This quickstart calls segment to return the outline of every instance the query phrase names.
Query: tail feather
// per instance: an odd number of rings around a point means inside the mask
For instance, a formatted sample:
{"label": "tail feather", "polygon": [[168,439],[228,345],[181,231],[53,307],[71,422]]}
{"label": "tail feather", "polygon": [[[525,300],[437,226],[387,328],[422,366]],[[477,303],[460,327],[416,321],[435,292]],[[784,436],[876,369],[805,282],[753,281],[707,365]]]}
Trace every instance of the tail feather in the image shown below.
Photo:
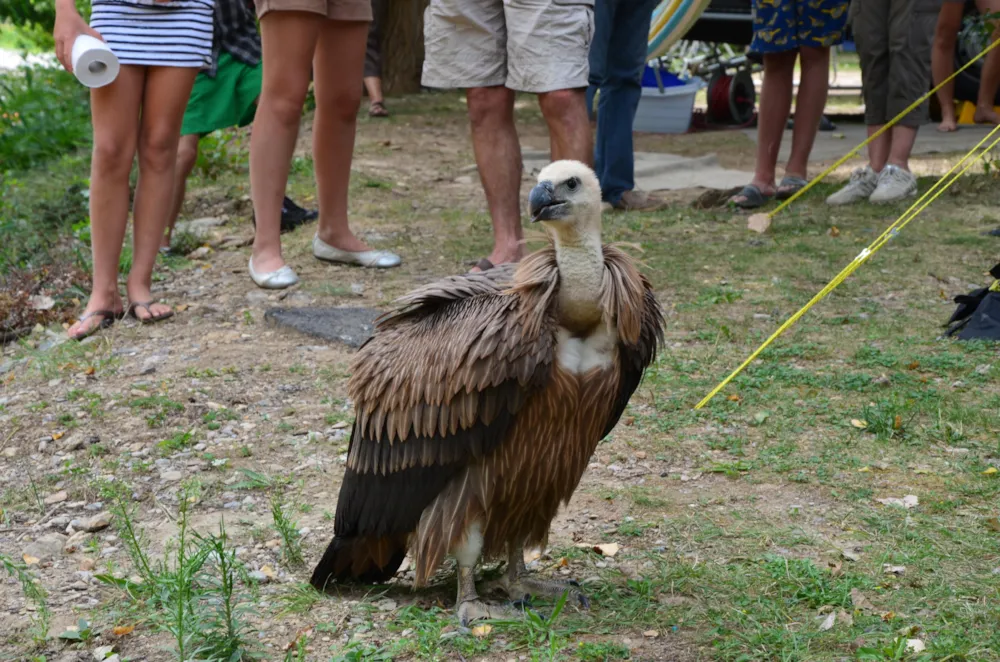
{"label": "tail feather", "polygon": [[329,584],[374,584],[386,582],[394,576],[406,555],[407,547],[405,536],[377,538],[345,538],[335,537],[330,543],[314,570],[310,582],[317,590],[325,590]]}

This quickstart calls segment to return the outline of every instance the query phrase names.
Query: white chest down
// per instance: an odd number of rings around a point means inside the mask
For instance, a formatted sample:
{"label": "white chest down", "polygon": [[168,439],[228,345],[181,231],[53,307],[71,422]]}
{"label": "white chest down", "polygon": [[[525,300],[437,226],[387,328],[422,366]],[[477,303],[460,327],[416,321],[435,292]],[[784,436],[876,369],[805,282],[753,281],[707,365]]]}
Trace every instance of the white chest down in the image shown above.
{"label": "white chest down", "polygon": [[571,374],[582,375],[596,368],[605,369],[612,365],[617,344],[617,334],[600,324],[590,335],[583,337],[574,336],[566,329],[560,327],[557,337],[557,363],[562,369]]}

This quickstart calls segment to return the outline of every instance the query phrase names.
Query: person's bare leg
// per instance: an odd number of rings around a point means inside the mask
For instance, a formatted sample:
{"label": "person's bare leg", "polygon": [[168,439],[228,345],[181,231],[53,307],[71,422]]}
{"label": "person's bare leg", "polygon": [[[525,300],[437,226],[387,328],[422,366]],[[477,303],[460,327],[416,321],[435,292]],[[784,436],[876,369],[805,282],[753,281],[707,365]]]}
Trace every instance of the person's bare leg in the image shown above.
{"label": "person's bare leg", "polygon": [[[975,123],[1000,124],[1000,117],[994,109],[997,92],[1000,87],[1000,48],[994,48],[985,56],[980,78],[977,103],[974,119]],[[986,0],[980,8],[980,13],[994,15],[1000,12],[1000,0]],[[991,38],[991,42],[1000,39],[1000,22],[994,22],[995,28]]]}
{"label": "person's bare leg", "polygon": [[[149,67],[147,72],[142,104],[142,111],[138,142],[139,172],[133,211],[133,254],[132,267],[127,279],[127,291],[130,306],[151,301],[152,274],[174,198],[177,153],[183,116],[198,69],[193,67]],[[143,319],[171,312],[171,308],[165,304],[153,303],[147,308],[139,305],[134,311],[137,317]]]}
{"label": "person's bare leg", "polygon": [[355,139],[357,114],[361,101],[361,91],[355,83],[362,74],[369,26],[368,22],[352,22],[325,20],[320,30],[314,61],[316,109],[313,127],[313,151],[319,209],[318,235],[323,242],[342,250],[355,252],[371,250],[350,229],[348,219],[348,197],[350,174]]}
{"label": "person's bare leg", "polygon": [[468,89],[466,93],[470,119],[474,154],[492,220],[495,247],[487,259],[494,265],[519,261],[523,253],[520,211],[520,184],[522,168],[521,152],[514,121],[514,91],[502,86]]}
{"label": "person's bare leg", "polygon": [[[893,139],[892,129],[884,133],[868,144],[867,148],[868,152],[870,166],[875,173],[880,173],[888,161]],[[885,125],[869,125],[867,128],[869,138]]]}
{"label": "person's bare leg", "polygon": [[370,103],[380,103],[384,101],[381,82],[381,78],[374,76],[370,76],[368,77],[364,77],[363,81]]}
{"label": "person's bare leg", "polygon": [[784,174],[804,179],[807,177],[808,161],[815,139],[826,103],[829,86],[829,65],[830,55],[829,48],[801,47],[800,53],[801,78],[797,94],[791,150]]}
{"label": "person's bare leg", "polygon": [[[145,71],[143,67],[124,65],[115,81],[107,86],[91,90],[91,106],[93,137],[89,207],[93,269],[91,295],[83,314],[99,310],[121,311],[123,306],[118,287],[118,267],[129,212],[129,177],[135,156]],[[105,320],[96,315],[70,326],[67,333],[72,337],[89,331]]]}
{"label": "person's bare leg", "polygon": [[586,88],[559,90],[538,95],[539,104],[549,130],[551,159],[555,161],[565,159],[576,160],[593,167],[593,139],[586,104]]}
{"label": "person's bare leg", "polygon": [[[954,72],[954,51],[958,32],[961,26],[963,7],[963,3],[946,1],[941,6],[935,30],[932,50],[931,67],[933,83],[935,87]],[[956,131],[957,127],[954,102],[954,82],[950,81],[936,92],[940,106],[942,118],[937,130],[944,132]]]}
{"label": "person's bare leg", "polygon": [[310,67],[323,18],[316,14],[291,11],[273,11],[264,15],[260,23],[263,52],[263,71],[262,90],[255,116],[250,149],[250,182],[256,225],[252,256],[254,269],[259,273],[275,272],[285,265],[281,252],[280,232],[281,212],[291,163],[298,134],[302,111],[310,80]]}
{"label": "person's bare leg", "polygon": [[197,160],[200,136],[194,134],[181,136],[178,144],[175,174],[174,191],[170,214],[162,242],[162,248],[169,248],[171,244],[172,233],[182,208],[186,192],[186,181],[192,172]]}
{"label": "person's bare leg", "polygon": [[909,171],[909,160],[918,132],[915,127],[910,127],[897,124],[891,128],[891,141],[889,147],[889,152],[887,158],[887,163]]}
{"label": "person's bare leg", "polygon": [[[788,52],[765,54],[763,58],[764,62],[764,73],[758,115],[758,136],[756,154],[755,172],[750,184],[757,187],[763,195],[772,195],[776,192],[775,175],[777,159],[791,106],[793,86],[793,77],[795,62],[798,55],[798,50]],[[735,202],[744,202],[743,196],[737,195],[730,199]]]}

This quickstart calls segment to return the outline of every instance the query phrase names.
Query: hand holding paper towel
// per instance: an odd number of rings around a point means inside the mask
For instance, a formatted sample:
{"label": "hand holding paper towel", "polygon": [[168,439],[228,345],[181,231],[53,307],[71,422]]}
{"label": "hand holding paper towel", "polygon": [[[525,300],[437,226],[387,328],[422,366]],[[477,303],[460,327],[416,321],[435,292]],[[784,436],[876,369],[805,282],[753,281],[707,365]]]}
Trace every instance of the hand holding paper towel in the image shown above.
{"label": "hand holding paper towel", "polygon": [[73,43],[71,56],[73,73],[82,84],[90,88],[98,88],[109,84],[115,80],[119,72],[120,66],[118,59],[105,42],[88,34],[80,34]]}

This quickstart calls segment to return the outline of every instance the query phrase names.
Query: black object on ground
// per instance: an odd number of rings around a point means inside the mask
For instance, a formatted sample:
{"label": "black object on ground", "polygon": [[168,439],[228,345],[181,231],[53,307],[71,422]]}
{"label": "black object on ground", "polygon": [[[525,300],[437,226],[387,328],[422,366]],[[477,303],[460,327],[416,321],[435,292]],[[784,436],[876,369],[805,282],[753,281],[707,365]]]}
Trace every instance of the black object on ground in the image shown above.
{"label": "black object on ground", "polygon": [[979,339],[1000,341],[1000,263],[989,271],[995,280],[990,286],[977,289],[968,294],[955,296],[954,301],[959,306],[945,325],[949,327],[944,334],[963,340]]}

